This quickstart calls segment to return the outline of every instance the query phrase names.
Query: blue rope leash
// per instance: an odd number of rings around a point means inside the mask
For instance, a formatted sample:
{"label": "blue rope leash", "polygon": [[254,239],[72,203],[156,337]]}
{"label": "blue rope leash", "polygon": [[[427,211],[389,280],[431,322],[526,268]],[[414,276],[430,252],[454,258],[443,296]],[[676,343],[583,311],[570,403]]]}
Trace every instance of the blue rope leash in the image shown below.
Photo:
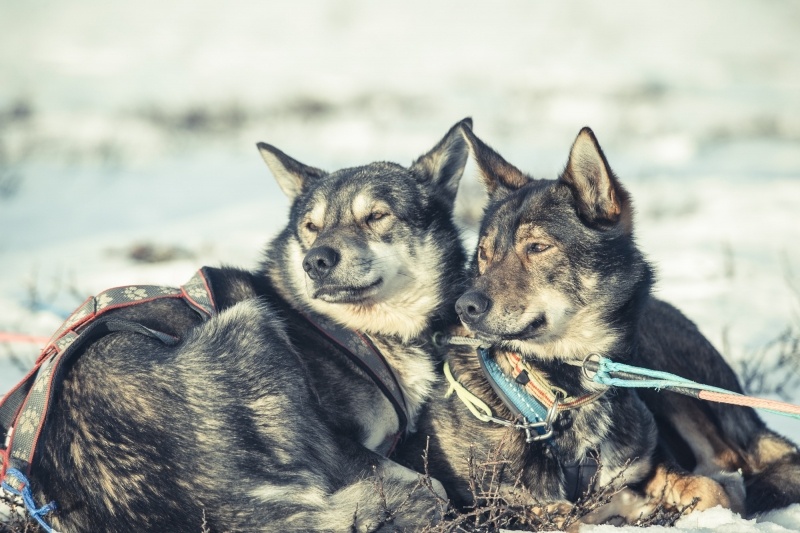
{"label": "blue rope leash", "polygon": [[53,501],[41,507],[37,507],[31,491],[29,482],[25,475],[17,469],[11,469],[7,470],[6,477],[10,476],[16,479],[22,486],[21,490],[16,489],[4,481],[1,484],[2,488],[13,495],[21,497],[24,505],[29,514],[36,520],[47,533],[58,533],[50,525],[46,523],[43,517],[52,511],[57,509],[57,504]]}
{"label": "blue rope leash", "polygon": [[[633,388],[653,388],[658,389],[679,387],[710,391],[741,396],[741,394],[719,388],[698,383],[693,381],[667,372],[647,369],[616,362],[604,357],[600,357],[598,370],[592,380],[597,383],[609,386]],[[612,373],[621,373],[652,378],[648,380],[633,378],[612,377]]]}
{"label": "blue rope leash", "polygon": [[[596,372],[592,379],[596,383],[612,387],[665,389],[684,394],[698,396],[685,389],[713,392],[735,397],[752,398],[742,394],[724,389],[703,384],[666,372],[637,367],[613,361],[601,356],[596,359],[597,367]],[[800,415],[793,413],[756,405],[755,408],[784,416],[800,419]],[[586,363],[595,361],[587,359]],[[619,377],[621,375],[632,377]]]}

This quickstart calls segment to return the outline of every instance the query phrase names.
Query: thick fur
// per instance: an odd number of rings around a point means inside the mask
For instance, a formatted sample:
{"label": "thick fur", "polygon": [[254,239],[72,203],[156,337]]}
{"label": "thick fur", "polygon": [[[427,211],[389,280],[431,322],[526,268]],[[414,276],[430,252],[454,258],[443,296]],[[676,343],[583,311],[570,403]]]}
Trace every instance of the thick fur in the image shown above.
{"label": "thick fur", "polygon": [[[746,487],[745,511],[747,515],[800,503],[800,455],[795,444],[767,428],[754,409],[702,401],[672,393],[642,390],[638,393],[656,418],[664,449],[686,469],[716,478],[728,488],[741,471]],[[703,336],[692,322],[671,305],[651,297],[639,326],[639,357],[648,367],[678,374],[700,382],[741,393],[741,387],[735,374],[716,350]]]}
{"label": "thick fur", "polygon": [[[267,248],[262,268],[256,273],[227,268],[211,270],[211,284],[222,312],[204,323],[182,301],[157,301],[109,312],[180,338],[179,344],[170,347],[136,333],[114,332],[91,344],[67,372],[42,435],[31,476],[38,501],[56,500],[61,508],[52,521],[59,531],[260,531],[377,531],[418,526],[434,516],[443,490],[436,481],[429,490],[419,487],[419,475],[374,453],[399,427],[398,415],[376,385],[300,315],[314,312],[369,334],[395,369],[413,424],[435,381],[434,361],[426,341],[431,330],[453,319],[452,302],[460,289],[465,260],[452,219],[453,198],[468,154],[458,123],[434,149],[408,167],[383,162],[329,173],[301,164],[267,144],[258,147],[282,187],[293,200],[289,223]],[[333,248],[338,261],[319,264],[319,247]]]}
{"label": "thick fur", "polygon": [[[701,380],[708,371],[722,373],[716,380],[736,384],[735,376],[694,327],[673,308],[650,297],[653,273],[634,242],[630,197],[611,170],[591,130],[583,129],[574,143],[567,166],[558,180],[533,180],[518,171],[466,128],[465,133],[490,196],[472,269],[472,286],[456,303],[462,321],[474,334],[494,346],[495,355],[507,349],[518,353],[550,379],[551,383],[576,397],[599,389],[574,364],[594,352],[618,361],[677,372]],[[632,486],[604,512],[634,519],[659,504],[684,506],[699,498],[697,509],[720,505],[742,508],[742,479],[727,465],[690,474],[671,461],[671,455],[688,451],[657,442],[656,417],[663,423],[671,409],[663,402],[676,402],[676,395],[664,393],[648,407],[634,390],[610,390],[594,402],[560,415],[551,444],[525,443],[524,433],[476,420],[454,395],[444,398],[449,385],[443,382],[421,418],[419,435],[403,449],[404,460],[420,469],[420,451],[430,436],[429,471],[442,482],[457,505],[473,504],[467,463],[471,454],[477,461],[500,457],[506,462],[500,481],[502,493],[520,485],[533,503],[567,499],[563,466],[577,463],[593,450],[599,452],[600,472],[594,486]],[[473,349],[456,348],[447,355],[453,374],[500,417],[514,418],[487,383]],[[742,433],[751,429],[750,438],[763,434],[763,424],[753,418],[745,430],[719,426],[699,438],[727,441],[729,436],[747,440]],[[700,346],[702,363],[675,362],[688,354],[678,351],[668,355],[671,336],[681,336],[688,351]],[[682,419],[668,421],[681,431]],[[510,372],[503,358],[497,360]]]}

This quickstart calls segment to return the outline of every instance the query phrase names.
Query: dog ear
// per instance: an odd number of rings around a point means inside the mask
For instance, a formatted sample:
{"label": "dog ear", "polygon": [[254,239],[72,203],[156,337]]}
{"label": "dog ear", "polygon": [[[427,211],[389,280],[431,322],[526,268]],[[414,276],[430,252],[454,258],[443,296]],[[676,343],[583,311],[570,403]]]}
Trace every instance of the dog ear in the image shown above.
{"label": "dog ear", "polygon": [[621,223],[628,234],[632,231],[632,213],[628,194],[611,170],[594,134],[590,128],[584,127],[578,135],[572,147],[566,168],[559,180],[570,188],[577,203],[578,212],[591,226],[607,227]]}
{"label": "dog ear", "polygon": [[467,162],[468,148],[461,132],[464,128],[472,127],[472,118],[466,118],[453,126],[438,144],[427,153],[418,158],[411,166],[412,171],[422,174],[426,180],[440,188],[444,197],[450,205],[454,203],[460,180]]}
{"label": "dog ear", "polygon": [[280,187],[289,198],[293,199],[302,192],[306,184],[311,180],[319,179],[327,175],[325,171],[305,165],[288,156],[273,146],[265,143],[257,143],[257,147],[262,157],[271,171]]}
{"label": "dog ear", "polygon": [[494,196],[498,193],[516,190],[529,183],[530,179],[517,168],[509,163],[474,134],[471,128],[464,128],[462,132],[470,147],[471,152],[478,168],[480,176],[490,197]]}

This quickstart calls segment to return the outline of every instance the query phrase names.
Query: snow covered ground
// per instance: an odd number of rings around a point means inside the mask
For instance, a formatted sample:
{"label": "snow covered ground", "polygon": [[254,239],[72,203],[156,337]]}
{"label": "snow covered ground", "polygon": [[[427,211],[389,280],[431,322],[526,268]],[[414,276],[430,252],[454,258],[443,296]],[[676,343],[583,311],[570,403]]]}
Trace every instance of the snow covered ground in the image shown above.
{"label": "snow covered ground", "polygon": [[[472,115],[477,133],[515,164],[539,177],[554,177],[563,166],[572,140],[584,124],[593,127],[614,169],[634,195],[638,240],[659,271],[658,295],[682,308],[736,367],[790,327],[800,328],[800,4],[785,0],[731,2],[680,0],[668,4],[576,1],[569,3],[404,0],[400,2],[302,0],[289,3],[196,1],[119,3],[38,1],[6,3],[0,10],[0,180],[0,332],[47,336],[84,297],[111,286],[138,283],[180,284],[203,264],[255,265],[264,242],[284,223],[287,203],[255,151],[255,141],[271,142],[303,162],[329,169],[381,159],[407,163],[434,144],[454,121]],[[681,531],[771,532],[800,530],[800,508],[793,507],[754,523],[713,511],[683,519]],[[0,393],[10,387],[36,355],[36,344],[0,341]],[[173,260],[147,264],[131,259],[131,250],[150,244],[172,251]],[[772,427],[800,441],[800,421],[770,417]],[[464,186],[476,187],[474,172],[469,167]]]}

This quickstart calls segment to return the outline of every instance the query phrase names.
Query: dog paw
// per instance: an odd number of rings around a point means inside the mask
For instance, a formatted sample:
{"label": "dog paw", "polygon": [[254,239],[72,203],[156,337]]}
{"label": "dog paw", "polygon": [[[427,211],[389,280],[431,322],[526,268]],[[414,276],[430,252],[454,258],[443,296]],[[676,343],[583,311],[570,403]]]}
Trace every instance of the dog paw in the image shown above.
{"label": "dog paw", "polygon": [[681,508],[688,508],[692,510],[703,510],[718,506],[737,511],[743,509],[744,488],[740,478],[740,487],[736,484],[734,479],[727,479],[727,486],[708,476],[692,475],[686,475],[676,480],[667,495],[666,504]]}
{"label": "dog paw", "polygon": [[707,477],[711,478],[721,486],[728,501],[728,506],[721,502],[718,504],[724,506],[739,514],[743,515],[745,511],[745,504],[746,494],[743,477],[741,471],[732,472],[726,471],[720,471],[707,474]]}
{"label": "dog paw", "polygon": [[596,508],[581,518],[581,524],[607,524],[618,526],[635,523],[639,519],[652,513],[655,507],[651,499],[628,488],[624,488],[613,495],[607,503]]}
{"label": "dog paw", "polygon": [[565,501],[558,501],[545,504],[533,504],[527,507],[530,522],[534,524],[538,524],[546,528],[556,528],[560,530],[572,531],[568,522],[574,520],[573,515],[574,505]]}

